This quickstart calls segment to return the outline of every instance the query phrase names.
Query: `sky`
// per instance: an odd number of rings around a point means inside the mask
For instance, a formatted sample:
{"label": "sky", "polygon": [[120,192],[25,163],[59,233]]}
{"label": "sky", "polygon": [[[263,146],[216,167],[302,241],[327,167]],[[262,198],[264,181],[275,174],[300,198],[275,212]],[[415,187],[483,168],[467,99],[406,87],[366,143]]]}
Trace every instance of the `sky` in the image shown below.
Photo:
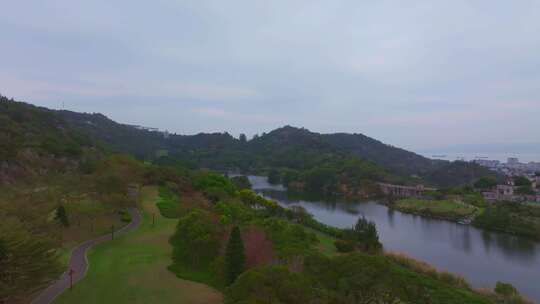
{"label": "sky", "polygon": [[323,133],[341,132],[362,133],[393,145],[415,150],[474,143],[540,143],[540,1],[479,0],[475,1],[395,1],[353,0],[349,1],[289,0],[256,1],[252,0],[156,0],[152,1],[124,0],[69,1],[65,0],[4,1],[0,13],[0,94],[37,105],[83,112],[100,112],[119,122],[154,127],[182,134],[226,131],[234,135],[263,133],[284,125],[292,125]]}

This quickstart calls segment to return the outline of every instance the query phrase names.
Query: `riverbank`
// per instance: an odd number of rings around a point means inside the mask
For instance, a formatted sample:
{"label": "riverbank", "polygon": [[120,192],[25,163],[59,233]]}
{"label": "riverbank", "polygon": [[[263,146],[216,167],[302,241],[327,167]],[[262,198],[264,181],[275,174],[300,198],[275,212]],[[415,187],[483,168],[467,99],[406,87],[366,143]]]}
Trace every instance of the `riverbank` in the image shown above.
{"label": "riverbank", "polygon": [[540,240],[540,205],[521,204],[508,202],[499,202],[489,206],[473,221],[473,225],[484,229],[502,232],[514,235],[524,236],[533,239]]}
{"label": "riverbank", "polygon": [[[327,225],[342,228],[349,228],[356,223],[358,217],[363,216],[376,223],[380,239],[386,250],[406,253],[407,255],[430,264],[443,271],[448,271],[463,276],[472,284],[473,288],[494,288],[498,280],[512,283],[523,294],[540,303],[540,292],[535,281],[540,265],[540,244],[529,238],[503,233],[488,229],[480,229],[472,225],[460,225],[453,221],[435,219],[424,216],[416,216],[393,209],[379,201],[361,201],[351,202],[339,200],[329,202],[323,199],[309,199],[305,197],[291,196],[281,187],[269,185],[265,177],[250,176],[249,179],[255,190],[285,207],[302,206],[318,221]],[[443,257],[440,252],[446,253]]]}

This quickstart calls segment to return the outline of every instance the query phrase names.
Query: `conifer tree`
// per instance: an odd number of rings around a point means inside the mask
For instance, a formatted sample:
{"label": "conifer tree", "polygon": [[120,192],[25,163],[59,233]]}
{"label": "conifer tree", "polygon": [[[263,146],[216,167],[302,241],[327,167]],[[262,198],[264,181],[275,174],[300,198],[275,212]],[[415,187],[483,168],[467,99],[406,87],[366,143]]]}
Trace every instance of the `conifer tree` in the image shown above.
{"label": "conifer tree", "polygon": [[63,226],[67,227],[69,226],[69,222],[65,208],[63,205],[60,205],[56,210],[56,218]]}
{"label": "conifer tree", "polygon": [[227,286],[231,285],[236,279],[244,270],[245,266],[245,258],[243,241],[242,240],[240,230],[236,225],[232,230],[229,238],[226,250],[225,263],[225,277]]}

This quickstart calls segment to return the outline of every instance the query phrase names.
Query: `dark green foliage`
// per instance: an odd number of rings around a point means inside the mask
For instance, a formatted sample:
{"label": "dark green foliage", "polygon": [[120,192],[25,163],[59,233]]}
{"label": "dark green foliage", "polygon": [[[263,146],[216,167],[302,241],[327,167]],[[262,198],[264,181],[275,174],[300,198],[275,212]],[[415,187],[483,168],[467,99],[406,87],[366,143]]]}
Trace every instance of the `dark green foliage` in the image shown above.
{"label": "dark green foliage", "polygon": [[334,243],[335,246],[338,252],[342,253],[346,253],[354,251],[356,248],[356,242],[349,240],[336,240]]}
{"label": "dark green foliage", "polygon": [[312,286],[318,290],[323,289],[329,303],[416,303],[421,304],[426,303],[439,303],[443,304],[454,303],[491,303],[486,299],[475,295],[468,290],[450,287],[446,284],[409,270],[395,264],[382,255],[367,255],[359,253],[354,253],[330,258],[318,255],[307,256],[304,266],[304,274],[313,282]]}
{"label": "dark green foliage", "polygon": [[237,189],[240,190],[251,189],[252,187],[252,186],[248,178],[247,177],[242,175],[243,176],[236,176],[231,178],[231,180]]}
{"label": "dark green foliage", "polygon": [[540,239],[540,208],[523,204],[508,202],[497,202],[499,203],[488,205],[488,206],[483,213],[476,217],[473,223],[476,226],[487,229],[494,230]]}
{"label": "dark green foliage", "polygon": [[349,229],[345,230],[343,238],[346,240],[356,242],[358,248],[363,251],[370,253],[376,253],[382,250],[382,245],[379,240],[378,233],[374,222],[369,221],[364,217],[360,217],[355,225],[353,229]]}
{"label": "dark green foliage", "polygon": [[286,221],[271,217],[264,220],[262,224],[268,236],[272,242],[278,257],[285,261],[290,261],[295,258],[313,252],[318,241],[317,237],[312,233],[307,232],[299,225],[295,224],[291,224]]}
{"label": "dark green foliage", "polygon": [[67,123],[57,112],[20,102],[16,102],[0,95],[0,159],[11,161],[16,160],[18,152],[22,149],[29,148],[41,155],[61,157],[77,157],[81,155],[84,147],[88,147],[92,145],[92,141],[78,131],[68,127]]}
{"label": "dark green foliage", "polygon": [[507,297],[515,296],[519,294],[516,288],[512,285],[508,283],[498,282],[497,281],[494,291],[498,294]]}
{"label": "dark green foliage", "polygon": [[70,225],[69,222],[69,221],[65,207],[62,205],[61,205],[57,207],[56,212],[56,220],[58,220],[64,227],[68,227]]}
{"label": "dark green foliage", "polygon": [[519,186],[517,187],[524,186],[529,186],[529,188],[532,184],[530,180],[526,177],[522,176],[515,176],[514,178],[514,182],[515,186]]}
{"label": "dark green foliage", "polygon": [[172,256],[173,264],[171,267],[180,266],[188,266],[197,269],[203,269],[209,266],[212,261],[217,257],[219,245],[219,232],[216,224],[209,213],[200,209],[196,209],[179,219],[175,234],[170,238],[170,242],[173,247],[173,252]]}
{"label": "dark green foliage", "polygon": [[230,179],[220,174],[208,171],[199,173],[194,179],[193,183],[196,188],[197,189],[204,192],[207,197],[214,202],[224,199],[235,194],[236,190],[235,186]]}
{"label": "dark green foliage", "polygon": [[15,302],[17,298],[26,296],[46,286],[51,282],[59,277],[62,272],[62,266],[59,261],[59,256],[53,244],[45,236],[32,233],[17,220],[8,218],[0,221],[0,235],[2,238],[0,244],[0,302],[8,303]]}
{"label": "dark green foliage", "polygon": [[535,191],[533,190],[531,185],[525,185],[517,187],[516,192],[517,194],[526,195],[534,195],[535,193]]}
{"label": "dark green foliage", "polygon": [[540,177],[540,171],[536,171],[538,172],[535,172],[535,176]]}
{"label": "dark green foliage", "polygon": [[127,211],[123,209],[121,210],[118,211],[118,212],[120,216],[121,221],[127,223],[131,222],[132,219],[130,213]]}
{"label": "dark green foliage", "polygon": [[227,245],[225,255],[225,280],[227,286],[232,284],[240,274],[244,271],[245,267],[245,260],[244,247],[240,231],[238,226],[234,226],[231,232]]}
{"label": "dark green foliage", "polygon": [[496,186],[497,185],[497,181],[495,178],[491,177],[483,177],[479,179],[474,183],[474,187],[480,189],[490,189]]}
{"label": "dark green foliage", "polygon": [[243,134],[243,133],[239,135],[239,140],[241,143],[245,143],[247,142],[247,138],[245,134]]}
{"label": "dark green foliage", "polygon": [[277,184],[281,183],[281,178],[279,170],[273,169],[269,171],[267,175],[268,175],[268,182],[271,184]]}
{"label": "dark green foliage", "polygon": [[177,195],[171,191],[168,187],[164,186],[159,188],[159,199],[156,205],[160,211],[161,215],[167,218],[178,218],[180,215],[180,201]]}
{"label": "dark green foliage", "polygon": [[253,268],[242,275],[226,290],[224,304],[248,303],[269,304],[279,303],[284,304],[306,304],[313,303],[317,298],[314,293],[314,289],[310,286],[310,282],[302,274],[290,272],[287,268],[280,266],[265,266],[263,267]]}
{"label": "dark green foliage", "polygon": [[488,169],[477,164],[463,161],[456,161],[449,163],[445,163],[429,173],[423,178],[440,187],[453,187],[472,183],[483,177],[488,177],[495,178],[496,174]]}

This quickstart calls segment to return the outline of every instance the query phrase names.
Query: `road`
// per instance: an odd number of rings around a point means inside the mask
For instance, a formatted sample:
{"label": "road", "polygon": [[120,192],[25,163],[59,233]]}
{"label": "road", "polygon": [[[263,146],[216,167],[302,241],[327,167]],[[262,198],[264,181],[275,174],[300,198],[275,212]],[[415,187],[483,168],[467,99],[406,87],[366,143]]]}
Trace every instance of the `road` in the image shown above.
{"label": "road", "polygon": [[[70,277],[69,272],[73,269],[73,284],[74,284],[86,276],[88,268],[87,254],[88,250],[97,244],[111,239],[111,235],[109,234],[85,242],[77,246],[72,252],[67,272],[63,273],[61,277],[46,289],[41,292],[31,303],[34,304],[48,304],[53,302],[55,298],[61,294],[66,290],[70,288]],[[142,219],[139,211],[135,208],[129,208],[128,211],[130,213],[132,220],[130,223],[114,233],[115,237],[131,231],[137,228],[140,224]]]}

